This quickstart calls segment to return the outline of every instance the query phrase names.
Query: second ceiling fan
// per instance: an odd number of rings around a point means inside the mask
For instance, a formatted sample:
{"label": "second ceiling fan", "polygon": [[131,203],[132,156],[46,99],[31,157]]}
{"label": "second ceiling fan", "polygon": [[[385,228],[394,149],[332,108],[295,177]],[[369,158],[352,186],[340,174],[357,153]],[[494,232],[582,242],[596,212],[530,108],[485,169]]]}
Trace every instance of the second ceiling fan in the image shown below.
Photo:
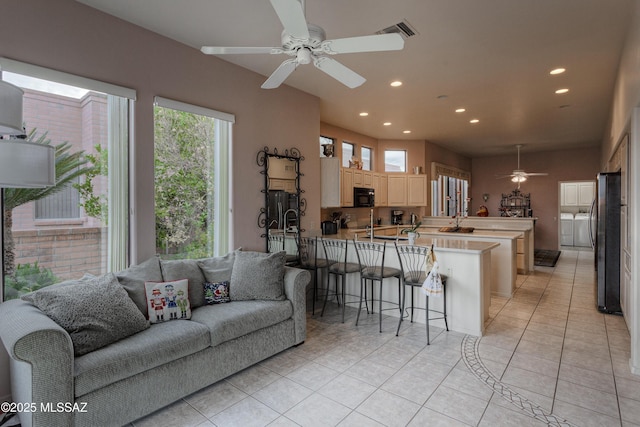
{"label": "second ceiling fan", "polygon": [[215,55],[234,54],[285,54],[293,57],[284,61],[280,65],[260,87],[267,89],[277,88],[299,65],[308,64],[313,62],[314,66],[350,88],[354,88],[363,84],[366,79],[327,55],[349,53],[401,50],[404,46],[404,39],[398,33],[371,35],[330,40],[325,40],[325,32],[321,27],[307,23],[304,12],[304,0],[270,0],[272,5],[284,28],[281,37],[282,47],[231,47],[205,46],[201,48],[202,53]]}
{"label": "second ceiling fan", "polygon": [[512,182],[519,183],[526,181],[528,176],[545,176],[549,173],[536,173],[526,172],[522,169],[520,169],[520,151],[522,144],[516,145],[517,149],[517,169],[513,170],[511,174],[498,175],[497,178],[504,178],[511,177]]}

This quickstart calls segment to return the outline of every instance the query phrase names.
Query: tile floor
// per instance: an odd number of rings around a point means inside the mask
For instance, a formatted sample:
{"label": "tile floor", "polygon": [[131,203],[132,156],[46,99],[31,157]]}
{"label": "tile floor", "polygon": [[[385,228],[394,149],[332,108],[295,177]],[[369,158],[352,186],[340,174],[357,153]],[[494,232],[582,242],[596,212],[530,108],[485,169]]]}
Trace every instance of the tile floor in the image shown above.
{"label": "tile floor", "polygon": [[404,322],[399,338],[395,336],[396,318],[385,318],[382,333],[378,333],[377,316],[367,316],[358,327],[354,327],[355,309],[349,309],[345,324],[340,323],[340,312],[335,304],[323,318],[309,316],[306,342],[211,386],[132,424],[136,426],[370,426],[531,426],[541,425],[608,426],[640,426],[640,376],[631,375],[628,365],[630,339],[622,317],[599,314],[595,308],[593,258],[592,252],[564,250],[555,268],[537,267],[532,274],[518,277],[518,287],[512,299],[493,298],[486,335],[479,339],[432,326],[432,345],[426,346],[424,324]]}

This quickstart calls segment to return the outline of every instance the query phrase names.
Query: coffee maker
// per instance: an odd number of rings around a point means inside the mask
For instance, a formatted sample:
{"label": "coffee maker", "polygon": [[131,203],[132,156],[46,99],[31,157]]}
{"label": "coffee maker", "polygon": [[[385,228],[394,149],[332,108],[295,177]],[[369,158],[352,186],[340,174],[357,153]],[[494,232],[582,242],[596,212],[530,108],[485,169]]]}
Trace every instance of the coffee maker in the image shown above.
{"label": "coffee maker", "polygon": [[391,221],[392,225],[402,224],[402,219],[404,212],[405,211],[399,210],[392,210],[392,212]]}

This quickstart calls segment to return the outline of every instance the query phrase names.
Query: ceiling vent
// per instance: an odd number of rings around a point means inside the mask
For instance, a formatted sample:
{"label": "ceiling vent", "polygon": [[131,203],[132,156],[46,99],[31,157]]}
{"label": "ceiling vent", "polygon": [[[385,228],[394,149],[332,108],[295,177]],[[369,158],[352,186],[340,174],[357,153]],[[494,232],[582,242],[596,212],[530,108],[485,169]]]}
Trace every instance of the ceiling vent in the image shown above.
{"label": "ceiling vent", "polygon": [[400,22],[389,27],[383,29],[376,32],[376,34],[384,34],[397,33],[401,35],[405,39],[413,36],[419,34],[412,25],[408,23],[409,22],[405,19]]}

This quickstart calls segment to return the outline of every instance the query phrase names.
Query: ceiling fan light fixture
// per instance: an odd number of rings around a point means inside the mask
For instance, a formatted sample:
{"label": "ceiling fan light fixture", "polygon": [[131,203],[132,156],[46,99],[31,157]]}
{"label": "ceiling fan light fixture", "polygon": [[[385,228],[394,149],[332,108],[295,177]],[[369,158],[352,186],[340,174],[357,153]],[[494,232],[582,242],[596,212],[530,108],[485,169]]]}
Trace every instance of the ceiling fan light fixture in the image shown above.
{"label": "ceiling fan light fixture", "polygon": [[526,181],[527,180],[526,176],[518,175],[512,177],[511,181],[515,183],[521,183]]}

